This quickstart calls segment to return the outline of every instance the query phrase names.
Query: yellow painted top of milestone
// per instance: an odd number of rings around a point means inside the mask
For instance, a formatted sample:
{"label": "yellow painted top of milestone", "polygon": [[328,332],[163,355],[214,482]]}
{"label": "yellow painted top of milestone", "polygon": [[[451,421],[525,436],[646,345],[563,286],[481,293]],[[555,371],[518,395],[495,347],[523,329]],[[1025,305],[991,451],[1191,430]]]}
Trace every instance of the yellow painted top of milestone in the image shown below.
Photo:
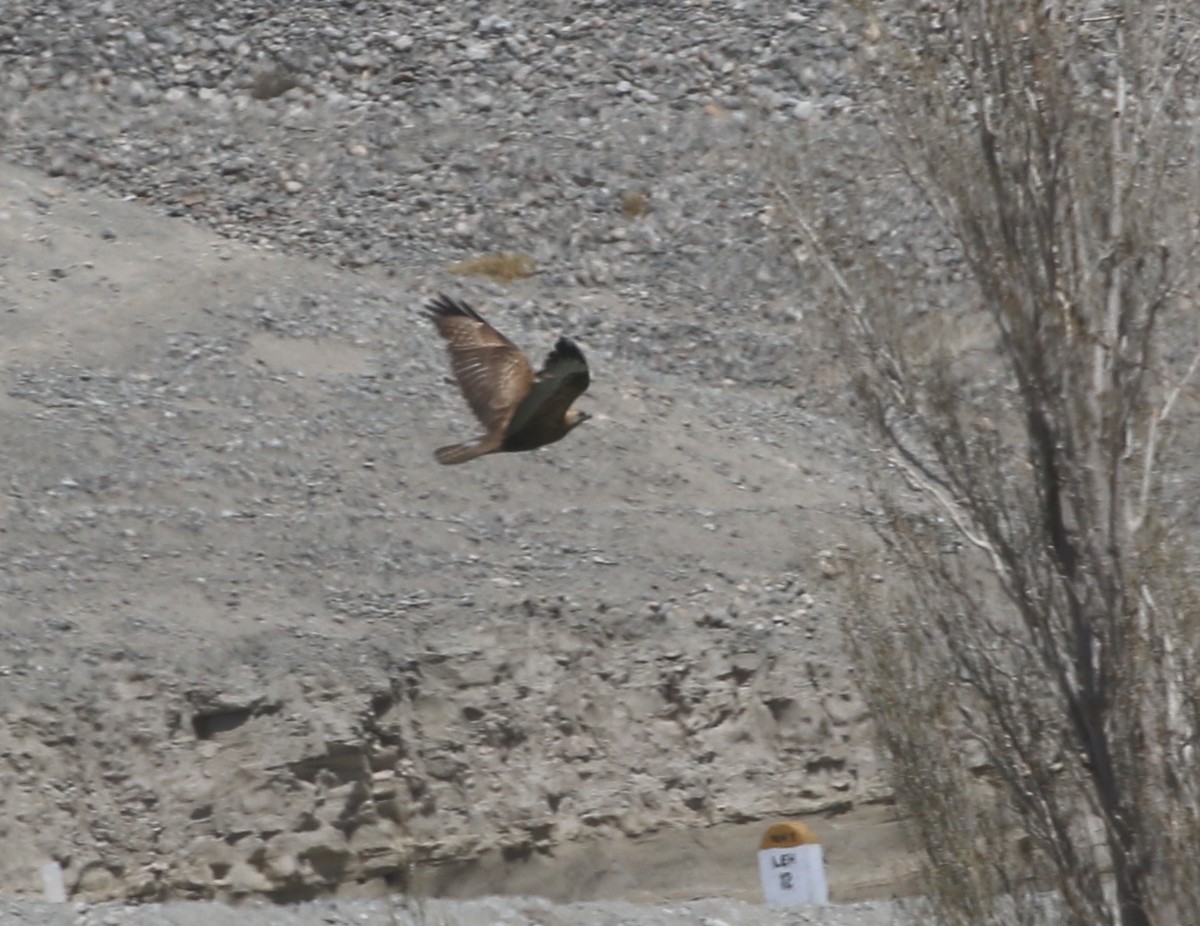
{"label": "yellow painted top of milestone", "polygon": [[819,842],[816,836],[808,826],[798,821],[787,821],[771,825],[765,832],[760,845],[760,849],[767,849],[786,848],[809,844],[815,844]]}

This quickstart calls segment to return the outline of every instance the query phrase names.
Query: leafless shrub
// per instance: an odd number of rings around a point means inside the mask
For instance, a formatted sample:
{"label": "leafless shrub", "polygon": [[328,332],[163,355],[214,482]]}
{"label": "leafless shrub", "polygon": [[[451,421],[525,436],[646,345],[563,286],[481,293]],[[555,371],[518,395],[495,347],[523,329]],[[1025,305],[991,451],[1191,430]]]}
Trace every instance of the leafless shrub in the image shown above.
{"label": "leafless shrub", "polygon": [[[1197,26],[1193,4],[1120,0],[945,0],[887,20],[877,13],[889,4],[859,3],[878,106],[880,148],[893,156],[891,175],[876,164],[857,180],[847,223],[813,185],[780,184],[777,193],[804,255],[821,266],[830,282],[834,318],[883,457],[925,503],[882,492],[881,538],[909,581],[885,597],[867,587],[847,630],[893,771],[897,797],[910,814],[929,871],[928,898],[940,923],[1175,924],[1200,920],[1200,774],[1196,750],[1200,727],[1200,585],[1197,580],[1196,461],[1188,451],[1196,419],[1198,202]],[[926,210],[966,274],[962,287],[928,285],[891,236],[871,230],[890,188]],[[924,304],[950,293],[965,300],[958,307]]]}

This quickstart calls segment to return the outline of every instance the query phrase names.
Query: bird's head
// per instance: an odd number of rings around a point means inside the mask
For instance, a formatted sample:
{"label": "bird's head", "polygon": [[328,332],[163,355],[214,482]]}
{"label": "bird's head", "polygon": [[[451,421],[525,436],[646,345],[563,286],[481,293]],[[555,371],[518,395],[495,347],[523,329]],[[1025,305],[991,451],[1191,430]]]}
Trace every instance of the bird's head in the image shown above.
{"label": "bird's head", "polygon": [[592,417],[589,413],[576,409],[569,409],[565,415],[564,418],[568,431],[583,423]]}

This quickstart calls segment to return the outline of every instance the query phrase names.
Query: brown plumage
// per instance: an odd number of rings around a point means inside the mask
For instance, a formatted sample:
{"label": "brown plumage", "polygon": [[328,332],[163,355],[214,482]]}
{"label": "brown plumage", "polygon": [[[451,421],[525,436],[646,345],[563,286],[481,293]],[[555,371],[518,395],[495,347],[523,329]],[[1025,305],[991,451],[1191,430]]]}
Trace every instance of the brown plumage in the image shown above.
{"label": "brown plumage", "polygon": [[588,388],[590,378],[586,360],[576,344],[564,337],[559,339],[541,371],[535,375],[526,356],[464,302],[442,295],[426,305],[426,312],[446,341],[453,372],[462,392],[486,433],[474,441],[442,447],[436,451],[436,458],[443,464],[461,463],[489,453],[530,450],[557,441],[590,416],[569,406]]}

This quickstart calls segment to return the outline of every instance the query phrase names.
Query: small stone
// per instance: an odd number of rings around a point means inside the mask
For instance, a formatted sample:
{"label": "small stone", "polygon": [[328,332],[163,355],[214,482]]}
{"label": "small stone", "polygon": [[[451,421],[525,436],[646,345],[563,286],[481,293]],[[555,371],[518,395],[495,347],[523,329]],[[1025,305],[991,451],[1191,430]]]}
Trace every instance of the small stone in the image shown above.
{"label": "small stone", "polygon": [[477,31],[483,35],[489,35],[506,33],[512,31],[514,27],[512,22],[496,15],[489,14],[481,17],[477,26]]}
{"label": "small stone", "polygon": [[489,59],[493,53],[493,47],[491,43],[483,42],[470,42],[465,49],[465,56],[468,60],[475,61],[481,61]]}

